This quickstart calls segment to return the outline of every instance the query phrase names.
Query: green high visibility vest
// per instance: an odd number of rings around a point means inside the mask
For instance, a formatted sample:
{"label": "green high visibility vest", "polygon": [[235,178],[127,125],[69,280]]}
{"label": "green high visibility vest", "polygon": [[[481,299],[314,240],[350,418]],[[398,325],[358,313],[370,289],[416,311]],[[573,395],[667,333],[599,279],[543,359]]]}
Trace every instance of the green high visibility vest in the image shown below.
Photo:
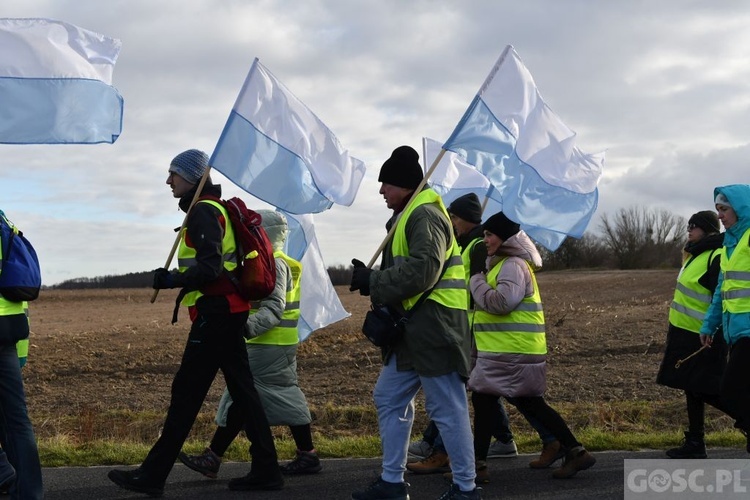
{"label": "green high visibility vest", "polygon": [[[298,324],[300,316],[300,297],[301,293],[300,282],[302,268],[302,264],[280,251],[274,251],[274,257],[279,257],[285,260],[288,265],[291,272],[292,282],[292,288],[286,292],[286,302],[280,323],[274,327],[260,335],[251,339],[246,339],[247,344],[280,345],[293,345],[299,343],[298,330]],[[251,315],[256,313],[259,302],[252,302]]]}
{"label": "green high visibility vest", "polygon": [[467,294],[467,307],[469,323],[470,325],[472,324],[474,311],[471,307],[471,295],[469,290],[470,272],[470,257],[474,247],[478,244],[483,244],[483,238],[476,238],[468,243],[461,253],[461,256],[464,268]]}
{"label": "green high visibility vest", "polygon": [[[534,292],[531,296],[525,297],[513,311],[506,315],[493,314],[479,309],[475,312],[473,329],[477,350],[482,352],[497,353],[509,353],[543,355],[547,352],[544,315],[538,285],[533,270],[529,267]],[[487,275],[487,282],[493,289],[497,289],[497,280],[501,269],[507,257],[493,267]]]}
{"label": "green high visibility vest", "polygon": [[[224,234],[222,242],[223,267],[228,271],[233,271],[237,266],[236,246],[234,232],[226,209],[219,203],[212,200],[202,200],[197,203],[208,203],[218,208],[225,220]],[[186,272],[188,268],[196,264],[196,257],[197,253],[195,249],[187,245],[186,240],[187,232],[187,228],[183,228],[181,234],[178,250],[178,270],[182,273]],[[203,294],[200,291],[196,290],[187,293],[180,303],[185,306],[193,306]]]}
{"label": "green high visibility vest", "polygon": [[[446,252],[444,258],[448,262],[448,266],[427,300],[431,300],[450,308],[467,310],[466,279],[462,258],[455,238],[451,233],[451,246]],[[409,255],[409,251],[405,231],[406,225],[409,217],[417,207],[426,204],[434,204],[438,206],[448,221],[449,217],[439,194],[429,188],[420,192],[408,208],[404,211],[396,224],[391,250],[396,265],[403,263]],[[419,299],[421,293],[401,301],[404,310],[409,310]]]}
{"label": "green high visibility vest", "polygon": [[686,261],[679,274],[673,300],[669,313],[669,322],[674,326],[695,333],[699,333],[704,317],[712,299],[711,291],[699,283],[699,279],[705,274],[713,258],[720,256],[720,251],[707,250],[698,255],[693,257]]}
{"label": "green high visibility vest", "polygon": [[721,258],[721,270],[723,274],[723,281],[721,289],[722,305],[723,311],[733,313],[745,313],[750,312],[750,247],[747,242],[750,237],[750,229],[748,229],[740,239],[730,258],[726,258],[726,250],[724,246]]}

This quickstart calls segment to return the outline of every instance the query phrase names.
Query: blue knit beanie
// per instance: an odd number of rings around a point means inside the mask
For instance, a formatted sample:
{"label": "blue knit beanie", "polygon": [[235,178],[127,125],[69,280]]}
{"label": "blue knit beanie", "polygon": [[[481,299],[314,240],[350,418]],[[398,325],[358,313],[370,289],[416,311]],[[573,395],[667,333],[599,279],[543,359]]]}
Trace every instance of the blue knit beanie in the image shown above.
{"label": "blue knit beanie", "polygon": [[208,155],[200,150],[190,149],[179,154],[173,159],[169,167],[169,171],[178,174],[191,184],[198,184],[206,170],[208,165]]}

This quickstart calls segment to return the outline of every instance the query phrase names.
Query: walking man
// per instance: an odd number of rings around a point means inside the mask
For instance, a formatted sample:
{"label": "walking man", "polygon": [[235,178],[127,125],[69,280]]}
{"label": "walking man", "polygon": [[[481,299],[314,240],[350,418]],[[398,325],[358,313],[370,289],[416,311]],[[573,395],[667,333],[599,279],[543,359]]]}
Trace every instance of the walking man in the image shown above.
{"label": "walking man", "polygon": [[408,499],[407,484],[403,480],[414,415],[414,398],[421,386],[425,395],[426,410],[439,429],[451,461],[453,482],[441,499],[481,499],[475,484],[474,458],[465,382],[469,374],[469,359],[470,338],[468,332],[467,299],[463,264],[447,212],[438,194],[425,186],[409,206],[405,207],[423,179],[418,153],[408,145],[396,148],[379,173],[380,191],[393,214],[386,227],[396,226],[394,235],[384,249],[380,270],[371,270],[355,258],[351,289],[369,297],[374,304],[387,305],[403,313],[412,309],[423,293],[429,292],[428,298],[413,311],[405,328],[405,335],[392,346],[383,349],[383,366],[374,390],[383,452],[382,474],[365,489],[352,494],[352,500]]}
{"label": "walking man", "polygon": [[[230,480],[229,488],[233,490],[259,490],[281,489],[283,484],[272,434],[251,374],[242,330],[248,317],[249,303],[233,288],[227,275],[236,267],[234,232],[225,208],[219,202],[208,200],[198,201],[193,208],[189,208],[199,183],[208,165],[208,155],[193,148],[177,155],[171,162],[167,182],[183,211],[189,211],[186,224],[181,234],[178,252],[178,271],[155,270],[153,287],[157,289],[182,288],[178,300],[187,307],[192,324],[180,367],[173,380],[171,401],[161,435],[139,468],[132,470],[111,470],[107,476],[121,488],[154,496],[161,495],[167,478],[198,414],[218,370],[222,371],[234,403],[240,406],[245,417],[245,430],[250,441],[251,469],[247,476]],[[221,198],[221,188],[208,179],[201,194]],[[203,294],[210,284],[213,292]],[[224,279],[229,284],[222,287]]]}

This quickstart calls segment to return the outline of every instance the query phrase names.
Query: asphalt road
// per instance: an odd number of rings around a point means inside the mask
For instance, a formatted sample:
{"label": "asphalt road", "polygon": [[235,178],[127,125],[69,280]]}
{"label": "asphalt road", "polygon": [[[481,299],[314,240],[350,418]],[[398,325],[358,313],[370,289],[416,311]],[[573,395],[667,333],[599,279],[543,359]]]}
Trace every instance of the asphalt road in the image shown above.
{"label": "asphalt road", "polygon": [[[173,470],[166,484],[164,498],[183,499],[228,499],[251,498],[259,500],[349,499],[352,491],[360,489],[376,477],[380,469],[380,459],[329,459],[323,461],[324,470],[320,474],[287,478],[284,490],[269,492],[235,492],[228,490],[227,483],[230,478],[244,475],[250,470],[247,463],[224,463],[216,480],[207,479],[178,463]],[[551,470],[532,470],[527,465],[533,456],[524,454],[514,458],[489,460],[491,483],[483,486],[482,499],[574,499],[581,500],[622,499],[624,492],[624,459],[664,459],[664,451],[620,452],[595,452],[597,462],[594,467],[568,480],[551,479]],[[106,473],[114,467],[45,468],[43,472],[46,500],[70,499],[89,500],[142,498],[146,496],[122,490],[109,481]],[[436,499],[446,490],[447,484],[440,475],[416,475],[408,473],[405,480],[411,484],[409,491],[411,500]],[[745,450],[735,449],[709,449],[709,459],[750,459]]]}

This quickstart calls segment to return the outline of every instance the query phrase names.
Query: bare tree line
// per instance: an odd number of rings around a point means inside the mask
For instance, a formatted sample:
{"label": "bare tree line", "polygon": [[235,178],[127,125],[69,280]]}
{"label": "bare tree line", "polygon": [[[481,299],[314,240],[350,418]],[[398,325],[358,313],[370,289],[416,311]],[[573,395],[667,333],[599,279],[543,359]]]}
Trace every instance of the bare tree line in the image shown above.
{"label": "bare tree line", "polygon": [[[651,209],[638,206],[620,209],[611,219],[606,213],[601,216],[599,226],[601,234],[586,233],[581,239],[567,238],[554,253],[540,247],[545,269],[553,270],[583,268],[600,269],[627,269],[676,268],[680,266],[682,249],[686,241],[686,219],[663,209]],[[137,288],[150,287],[152,283],[152,271],[90,278],[75,278],[50,287],[57,289],[119,288]],[[351,280],[352,266],[336,265],[327,269],[333,285],[348,285]]]}

